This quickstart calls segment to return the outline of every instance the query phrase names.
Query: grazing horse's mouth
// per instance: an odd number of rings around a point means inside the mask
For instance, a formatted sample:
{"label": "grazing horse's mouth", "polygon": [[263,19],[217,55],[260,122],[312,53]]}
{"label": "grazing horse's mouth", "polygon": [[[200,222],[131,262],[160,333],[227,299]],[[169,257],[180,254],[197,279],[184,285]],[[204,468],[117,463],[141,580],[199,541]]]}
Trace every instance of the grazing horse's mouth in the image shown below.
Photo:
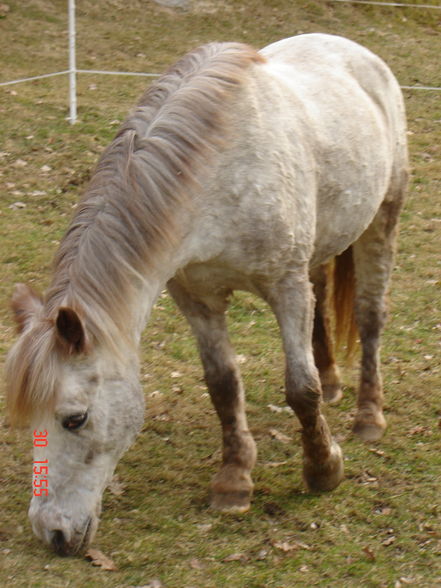
{"label": "grazing horse's mouth", "polygon": [[79,543],[75,545],[67,543],[63,531],[59,530],[54,530],[51,544],[57,554],[62,556],[74,555],[82,552],[87,548],[92,532],[92,518],[89,517],[83,534]]}

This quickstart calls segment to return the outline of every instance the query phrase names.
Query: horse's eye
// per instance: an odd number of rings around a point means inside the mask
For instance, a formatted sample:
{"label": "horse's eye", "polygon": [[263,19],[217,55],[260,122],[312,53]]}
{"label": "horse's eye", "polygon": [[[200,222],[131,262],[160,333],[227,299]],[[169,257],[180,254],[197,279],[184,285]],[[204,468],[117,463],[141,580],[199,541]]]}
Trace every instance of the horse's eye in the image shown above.
{"label": "horse's eye", "polygon": [[70,430],[76,430],[82,427],[86,423],[88,416],[88,412],[83,413],[71,415],[63,419],[62,424],[63,428]]}

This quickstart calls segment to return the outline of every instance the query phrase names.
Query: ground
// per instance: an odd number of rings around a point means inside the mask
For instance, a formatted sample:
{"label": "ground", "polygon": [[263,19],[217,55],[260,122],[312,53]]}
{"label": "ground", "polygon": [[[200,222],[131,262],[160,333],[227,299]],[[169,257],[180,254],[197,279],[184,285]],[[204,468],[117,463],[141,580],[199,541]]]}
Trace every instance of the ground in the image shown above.
{"label": "ground", "polygon": [[[91,587],[103,584],[110,587],[147,586],[221,588],[290,588],[294,586],[433,587],[441,584],[440,489],[440,274],[439,233],[441,225],[441,93],[435,91],[405,90],[411,160],[410,192],[401,219],[400,241],[390,298],[390,315],[382,352],[389,429],[382,442],[364,445],[350,435],[357,376],[355,366],[344,369],[345,394],[341,404],[326,408],[326,414],[345,454],[346,480],[332,493],[315,497],[305,492],[301,479],[298,423],[283,407],[283,361],[276,324],[266,305],[249,295],[236,295],[229,316],[233,341],[240,356],[246,388],[250,425],[259,447],[259,459],[254,474],[256,489],[251,512],[231,518],[208,510],[208,485],[220,459],[217,422],[206,392],[193,340],[185,323],[167,296],[161,297],[144,336],[142,348],[142,376],[147,404],[144,430],[117,467],[117,478],[105,495],[102,522],[93,546],[112,560],[117,571],[108,571],[82,558],[59,558],[35,540],[27,519],[31,474],[31,433],[9,428],[1,394],[0,583],[8,586]],[[402,85],[440,86],[441,10],[380,7],[313,0],[192,1],[182,11],[143,0],[83,0],[78,3],[78,67],[85,69],[160,72],[189,49],[210,40],[241,40],[258,47],[299,32],[325,32],[344,35],[369,47],[387,61]],[[84,74],[79,77],[79,123],[69,126],[66,76],[0,88],[0,276],[1,362],[16,336],[7,304],[14,282],[24,281],[43,291],[49,280],[52,257],[95,161],[149,80]],[[30,0],[26,3],[10,0],[0,5],[0,44],[2,67],[0,82],[67,69],[67,9],[65,0]]]}

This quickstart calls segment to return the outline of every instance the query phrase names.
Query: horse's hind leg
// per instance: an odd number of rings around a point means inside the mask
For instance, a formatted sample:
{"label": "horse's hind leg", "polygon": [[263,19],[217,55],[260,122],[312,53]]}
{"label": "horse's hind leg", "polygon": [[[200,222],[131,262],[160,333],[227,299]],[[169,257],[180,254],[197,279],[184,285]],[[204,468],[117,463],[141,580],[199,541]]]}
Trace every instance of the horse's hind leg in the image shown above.
{"label": "horse's hind leg", "polygon": [[205,380],[214,406],[221,422],[223,441],[223,456],[221,469],[212,481],[212,508],[227,512],[244,512],[249,509],[253,486],[250,473],[256,461],[256,445],[248,428],[245,410],[244,390],[235,354],[228,337],[225,316],[226,298],[218,298],[217,310],[213,310],[213,304],[209,307],[202,302],[195,301],[173,280],[169,284],[169,290],[188,320],[196,337],[204,370]]}
{"label": "horse's hind leg", "polygon": [[302,440],[304,452],[303,463],[304,480],[311,491],[322,491],[331,490],[339,484],[343,477],[343,461],[340,447],[332,438],[329,428],[320,408],[322,396],[319,375],[314,361],[312,345],[313,315],[314,311],[312,288],[306,271],[300,275],[295,271],[284,280],[268,290],[265,296],[275,312],[281,331],[286,359],[286,395],[288,404],[293,408],[302,426]]}
{"label": "horse's hind leg", "polygon": [[374,441],[381,437],[386,427],[386,423],[383,413],[383,393],[380,369],[380,338],[386,316],[386,297],[389,280],[393,265],[397,225],[404,189],[395,193],[395,198],[386,199],[383,203],[370,226],[353,246],[356,283],[356,295],[355,308],[357,325],[359,330],[362,349],[361,372],[357,414],[355,418],[353,431],[366,441]]}
{"label": "horse's hind leg", "polygon": [[334,348],[331,332],[331,327],[329,315],[329,306],[327,302],[329,277],[328,266],[322,265],[315,269],[310,276],[313,283],[316,301],[315,306],[313,337],[313,346],[315,363],[319,373],[323,395],[323,399],[328,402],[336,402],[340,400],[342,396],[342,386],[339,371],[335,361]]}

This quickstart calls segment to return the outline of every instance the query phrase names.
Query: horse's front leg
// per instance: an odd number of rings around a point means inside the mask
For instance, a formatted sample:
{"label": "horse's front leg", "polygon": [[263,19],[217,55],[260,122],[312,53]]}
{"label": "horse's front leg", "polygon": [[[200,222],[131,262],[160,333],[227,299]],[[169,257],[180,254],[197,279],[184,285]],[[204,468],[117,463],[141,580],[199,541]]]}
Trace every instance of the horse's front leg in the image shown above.
{"label": "horse's front leg", "polygon": [[[218,510],[229,512],[244,512],[249,509],[253,488],[251,472],[256,460],[256,446],[248,427],[245,411],[244,391],[235,354],[228,337],[224,311],[214,312],[204,304],[190,299],[177,283],[171,283],[168,288],[187,318],[196,337],[204,370],[205,380],[213,403],[220,420],[222,428],[223,447],[222,464],[221,468],[212,481],[212,497],[211,506]],[[220,306],[224,306],[224,299]]]}
{"label": "horse's front leg", "polygon": [[339,445],[333,440],[328,425],[320,407],[322,396],[319,375],[314,361],[312,341],[314,298],[311,285],[306,274],[302,275],[291,275],[283,282],[269,290],[268,299],[276,315],[281,330],[286,360],[286,396],[288,404],[292,407],[302,426],[302,440],[304,453],[303,462],[304,479],[308,488],[313,491],[324,491],[331,490],[339,484],[343,478],[343,460]]}

